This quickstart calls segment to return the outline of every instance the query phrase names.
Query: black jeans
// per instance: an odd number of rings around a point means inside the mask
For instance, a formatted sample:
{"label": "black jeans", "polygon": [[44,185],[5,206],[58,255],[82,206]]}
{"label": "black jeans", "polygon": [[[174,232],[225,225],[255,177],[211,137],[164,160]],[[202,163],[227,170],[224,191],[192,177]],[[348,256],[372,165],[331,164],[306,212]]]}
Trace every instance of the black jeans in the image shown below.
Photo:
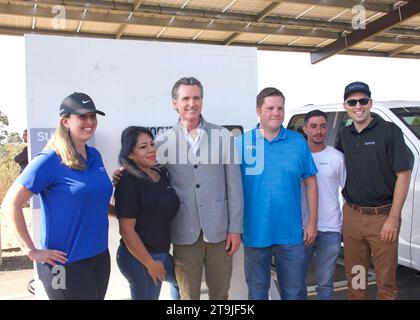
{"label": "black jeans", "polygon": [[104,300],[107,289],[110,273],[110,255],[108,249],[98,255],[62,266],[54,266],[44,263],[37,263],[38,276],[43,285],[50,300]]}

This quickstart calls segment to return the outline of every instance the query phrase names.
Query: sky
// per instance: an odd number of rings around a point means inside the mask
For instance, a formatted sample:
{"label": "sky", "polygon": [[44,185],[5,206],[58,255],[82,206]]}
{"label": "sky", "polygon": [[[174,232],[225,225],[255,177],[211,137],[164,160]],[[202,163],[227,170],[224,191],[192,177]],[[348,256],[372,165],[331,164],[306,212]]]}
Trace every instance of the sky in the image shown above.
{"label": "sky", "polygon": [[420,54],[418,59],[385,58],[343,55],[337,55],[312,66],[310,62],[310,55],[306,53],[299,53],[258,51],[259,89],[269,86],[274,86],[281,90],[286,97],[286,109],[307,104],[322,104],[343,102],[344,87],[352,81],[362,81],[369,84],[372,94],[372,99],[377,101],[394,100],[420,100],[420,87],[419,83],[420,67]]}
{"label": "sky", "polygon": [[[420,67],[420,59],[406,59],[365,57],[338,55],[323,61],[315,65],[311,65],[309,53],[276,52],[270,51],[258,51],[258,91],[268,86],[276,87],[281,90],[286,97],[286,111],[307,104],[321,104],[342,102],[344,86],[353,81],[363,81],[369,84],[372,92],[372,99],[377,100],[420,100],[420,87],[419,83]],[[21,132],[26,128],[25,64],[24,37],[0,36],[0,110],[8,116],[9,122],[8,132]]]}
{"label": "sky", "polygon": [[21,134],[26,127],[26,107],[25,84],[25,64],[24,39],[23,37],[5,36],[0,35],[0,110],[8,117],[9,123],[9,127],[6,128],[10,132],[18,132]]}

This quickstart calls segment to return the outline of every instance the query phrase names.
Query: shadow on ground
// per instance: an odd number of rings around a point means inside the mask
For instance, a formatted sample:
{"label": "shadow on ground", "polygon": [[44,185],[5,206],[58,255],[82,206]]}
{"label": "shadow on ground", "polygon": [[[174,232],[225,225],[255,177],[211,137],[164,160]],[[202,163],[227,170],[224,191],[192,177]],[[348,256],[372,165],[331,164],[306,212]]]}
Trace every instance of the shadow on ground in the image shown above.
{"label": "shadow on ground", "polygon": [[33,263],[26,255],[22,255],[22,254],[19,249],[5,249],[7,250],[3,250],[2,265],[0,265],[0,272],[5,271],[15,271],[22,270],[33,269]]}

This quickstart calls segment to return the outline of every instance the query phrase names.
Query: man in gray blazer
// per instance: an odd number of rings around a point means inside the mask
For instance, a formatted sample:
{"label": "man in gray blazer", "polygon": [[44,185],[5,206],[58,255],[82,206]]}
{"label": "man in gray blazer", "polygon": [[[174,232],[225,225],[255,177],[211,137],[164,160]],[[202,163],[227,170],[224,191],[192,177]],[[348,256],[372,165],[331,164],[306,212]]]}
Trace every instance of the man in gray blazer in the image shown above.
{"label": "man in gray blazer", "polygon": [[200,82],[191,76],[177,80],[172,90],[172,105],[179,115],[179,121],[173,128],[155,138],[155,142],[158,149],[158,161],[167,167],[171,184],[175,190],[180,200],[180,208],[173,221],[172,229],[173,252],[175,263],[175,270],[180,290],[181,299],[200,299],[200,292],[203,266],[210,299],[227,299],[232,271],[232,256],[239,249],[243,225],[243,194],[240,167],[235,156],[235,148],[232,136],[228,130],[205,121],[201,114],[202,110],[203,88]]}

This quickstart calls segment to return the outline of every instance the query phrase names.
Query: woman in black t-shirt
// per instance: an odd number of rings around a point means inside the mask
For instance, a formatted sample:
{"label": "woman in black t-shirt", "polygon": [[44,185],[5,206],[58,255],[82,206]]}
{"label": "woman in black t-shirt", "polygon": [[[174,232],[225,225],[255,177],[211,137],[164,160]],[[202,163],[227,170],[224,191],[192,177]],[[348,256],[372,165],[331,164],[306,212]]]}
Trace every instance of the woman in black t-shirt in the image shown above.
{"label": "woman in black t-shirt", "polygon": [[123,131],[121,138],[122,146],[119,157],[120,164],[126,169],[126,173],[120,178],[115,191],[115,207],[122,237],[117,254],[117,262],[120,270],[129,282],[132,300],[157,300],[160,293],[162,281],[167,281],[171,283],[171,294],[173,298],[179,298],[174,271],[173,259],[169,253],[170,245],[170,229],[171,221],[179,207],[179,200],[174,190],[170,185],[166,168],[156,163],[156,149],[152,135],[148,129],[142,127],[130,126]]}

